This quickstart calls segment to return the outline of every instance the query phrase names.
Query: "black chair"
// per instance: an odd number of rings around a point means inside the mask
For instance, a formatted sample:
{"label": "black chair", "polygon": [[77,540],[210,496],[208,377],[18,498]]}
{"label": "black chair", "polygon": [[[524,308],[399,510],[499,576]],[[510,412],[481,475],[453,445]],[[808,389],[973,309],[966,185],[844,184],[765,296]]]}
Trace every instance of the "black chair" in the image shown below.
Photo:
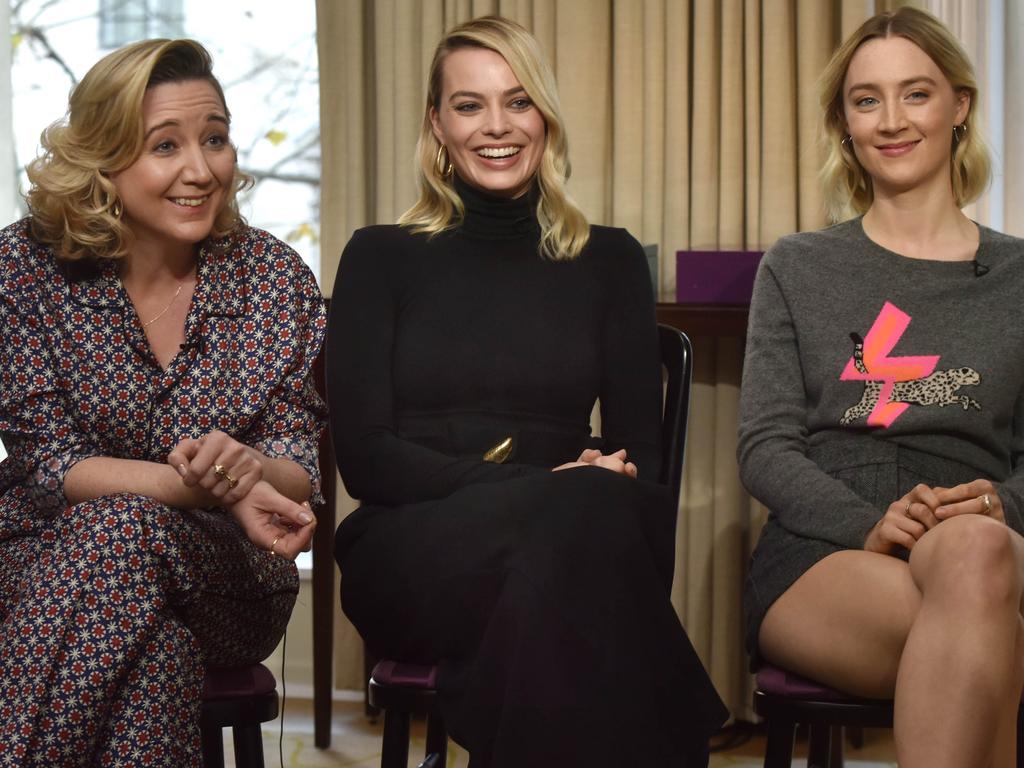
{"label": "black chair", "polygon": [[[802,677],[781,668],[766,664],[758,671],[754,702],[755,712],[767,720],[768,729],[764,764],[764,768],[791,768],[796,724],[808,725],[808,768],[843,768],[843,732],[845,728],[893,727],[893,701],[855,698]],[[1017,767],[1024,768],[1024,711],[1018,709]]]}
{"label": "black chair", "polygon": [[[393,660],[382,660],[375,665],[369,680],[368,698],[370,705],[385,712],[381,767],[386,768],[407,768],[410,718],[414,714],[427,715],[426,756],[419,768],[440,768],[445,765],[447,753],[447,735],[439,709],[436,691],[437,667],[430,665],[409,664]],[[692,347],[687,335],[676,329],[659,323],[658,329],[661,359],[667,378],[664,400],[661,435],[662,447],[662,463],[658,481],[669,486],[677,504],[681,485],[692,372]]]}
{"label": "black chair", "polygon": [[278,699],[274,675],[263,664],[226,668],[207,668],[203,687],[200,722],[203,768],[225,768],[222,729],[229,726],[233,730],[234,764],[239,768],[265,768],[260,724],[273,719],[278,715]]}

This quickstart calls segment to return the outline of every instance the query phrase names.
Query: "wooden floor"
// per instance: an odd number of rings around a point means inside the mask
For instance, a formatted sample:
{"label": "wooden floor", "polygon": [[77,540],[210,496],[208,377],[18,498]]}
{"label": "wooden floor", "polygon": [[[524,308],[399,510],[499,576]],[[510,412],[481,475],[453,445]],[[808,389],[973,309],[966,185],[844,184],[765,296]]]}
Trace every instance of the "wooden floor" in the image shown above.
{"label": "wooden floor", "polygon": [[[311,702],[304,700],[290,700],[286,703],[283,740],[280,719],[263,725],[264,747],[267,768],[375,768],[379,767],[382,722],[372,723],[364,716],[361,700],[335,701],[332,722],[332,743],[328,750],[318,750],[313,744],[313,726]],[[848,745],[845,754],[847,768],[894,768],[895,760],[890,730],[868,730],[863,748],[855,749]],[[755,732],[749,740],[726,751],[712,754],[711,768],[761,768],[763,759],[764,737]],[[409,766],[417,766],[422,759],[423,741],[423,723],[415,723],[413,729],[413,746],[410,752]],[[452,743],[447,768],[465,768],[469,758],[464,751]],[[798,738],[794,767],[806,767],[806,744]],[[227,766],[232,766],[230,738],[226,733]]]}

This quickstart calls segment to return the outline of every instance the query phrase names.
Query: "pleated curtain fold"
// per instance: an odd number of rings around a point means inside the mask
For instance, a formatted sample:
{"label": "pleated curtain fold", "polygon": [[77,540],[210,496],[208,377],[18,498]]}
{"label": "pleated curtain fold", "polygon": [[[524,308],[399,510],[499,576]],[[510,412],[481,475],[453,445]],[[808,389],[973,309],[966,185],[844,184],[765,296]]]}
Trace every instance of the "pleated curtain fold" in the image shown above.
{"label": "pleated curtain fold", "polygon": [[[354,229],[370,223],[392,223],[414,200],[413,153],[424,110],[426,76],[433,50],[444,29],[478,15],[500,12],[534,32],[555,70],[568,132],[573,173],[569,189],[592,222],[628,228],[641,242],[659,245],[661,292],[675,295],[677,250],[763,250],[784,233],[817,228],[825,223],[817,177],[819,159],[815,81],[838,42],[874,12],[900,4],[855,0],[318,0],[323,168],[321,217],[324,291],[330,293],[340,252]],[[740,599],[747,559],[765,514],[738,483],[735,451],[743,339],[698,337],[684,485],[679,512],[674,605],[723,698],[737,717],[750,718],[750,683],[742,641]],[[339,687],[362,688],[361,646],[351,626],[338,617],[336,681]]]}

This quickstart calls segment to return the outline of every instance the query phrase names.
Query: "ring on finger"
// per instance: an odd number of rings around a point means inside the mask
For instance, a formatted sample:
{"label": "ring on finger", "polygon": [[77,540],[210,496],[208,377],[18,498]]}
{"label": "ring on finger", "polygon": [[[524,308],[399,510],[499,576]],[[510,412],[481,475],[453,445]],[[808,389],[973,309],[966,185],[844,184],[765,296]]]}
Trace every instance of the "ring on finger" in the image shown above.
{"label": "ring on finger", "polygon": [[276,547],[281,537],[276,537],[273,541],[268,551],[274,556],[280,556],[276,551]]}
{"label": "ring on finger", "polygon": [[221,479],[227,481],[229,489],[234,489],[238,484],[238,480],[234,478],[229,474],[224,466],[220,464],[216,464],[213,466],[214,474]]}
{"label": "ring on finger", "polygon": [[991,500],[989,494],[984,494],[978,497],[982,502],[984,506],[984,512],[986,515],[991,513],[992,507]]}
{"label": "ring on finger", "polygon": [[905,517],[906,515],[909,519],[911,516],[911,510],[912,502],[907,501],[906,507],[904,511]]}

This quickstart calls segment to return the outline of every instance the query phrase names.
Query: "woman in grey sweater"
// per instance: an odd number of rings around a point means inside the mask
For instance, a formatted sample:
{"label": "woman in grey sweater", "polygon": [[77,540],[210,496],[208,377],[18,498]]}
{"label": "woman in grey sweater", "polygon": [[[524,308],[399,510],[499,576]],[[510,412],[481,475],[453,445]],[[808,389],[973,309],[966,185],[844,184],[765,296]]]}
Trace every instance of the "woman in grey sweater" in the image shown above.
{"label": "woman in grey sweater", "polygon": [[1020,614],[1024,572],[1024,326],[1024,242],[975,224],[959,210],[984,190],[989,178],[989,159],[973,123],[979,99],[971,64],[948,30],[923,11],[907,7],[871,18],[839,48],[821,79],[828,158],[823,174],[834,218],[850,210],[862,215],[825,230],[782,238],[764,257],[752,301],[742,392],[739,455],[743,483],[772,511],[751,562],[746,592],[748,645],[756,664],[762,658],[857,696],[895,697],[896,743],[900,766],[1014,766],[1016,709],[1024,679],[1024,625]]}

